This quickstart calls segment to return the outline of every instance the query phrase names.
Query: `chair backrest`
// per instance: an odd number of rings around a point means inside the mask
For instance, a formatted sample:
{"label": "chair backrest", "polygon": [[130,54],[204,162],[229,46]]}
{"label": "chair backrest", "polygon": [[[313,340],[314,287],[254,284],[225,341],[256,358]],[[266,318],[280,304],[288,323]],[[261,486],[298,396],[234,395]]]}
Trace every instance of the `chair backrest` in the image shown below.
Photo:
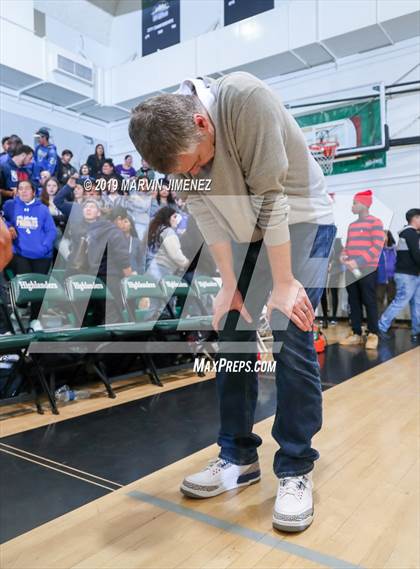
{"label": "chair backrest", "polygon": [[[10,286],[10,297],[13,310],[22,333],[26,331],[26,327],[24,324],[24,316],[21,309],[29,303],[35,303],[42,304],[42,308],[38,316],[44,327],[60,327],[68,318],[68,314],[66,308],[68,305],[68,300],[63,287],[57,280],[48,275],[32,273],[18,275],[12,279]],[[52,314],[51,309],[56,313]]]}
{"label": "chair backrest", "polygon": [[65,286],[69,300],[74,303],[87,302],[90,300],[105,300],[107,299],[112,300],[113,296],[103,281],[99,278],[91,275],[78,274],[70,276],[65,279]]}
{"label": "chair backrest", "polygon": [[186,298],[192,291],[195,294],[191,289],[188,283],[184,281],[181,277],[177,276],[164,276],[160,282],[163,290],[168,300],[173,296]]}
{"label": "chair backrest", "polygon": [[146,275],[132,275],[121,280],[121,288],[123,299],[126,301],[139,300],[143,298],[164,298],[165,296],[157,280],[153,277]]}
{"label": "chair backrest", "polygon": [[208,295],[214,296],[218,293],[220,289],[220,285],[218,284],[216,280],[211,277],[203,276],[195,276],[192,282],[192,285],[198,297],[201,298]]}
{"label": "chair backrest", "polygon": [[34,302],[38,303],[43,302],[45,295],[48,302],[66,302],[66,297],[65,292],[61,284],[55,279],[47,275],[32,273],[21,274],[13,278],[11,282],[11,296],[12,302],[15,306],[20,307],[24,306],[29,302]]}

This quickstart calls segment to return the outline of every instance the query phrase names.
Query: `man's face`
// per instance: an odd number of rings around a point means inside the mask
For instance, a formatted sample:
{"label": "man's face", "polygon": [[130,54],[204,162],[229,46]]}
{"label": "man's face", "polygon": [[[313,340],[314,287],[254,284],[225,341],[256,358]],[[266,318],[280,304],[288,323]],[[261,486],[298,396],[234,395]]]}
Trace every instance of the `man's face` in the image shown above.
{"label": "man's face", "polygon": [[128,167],[131,167],[132,165],[133,160],[131,156],[130,156],[126,159],[126,163]]}
{"label": "man's face", "polygon": [[63,153],[61,158],[63,163],[65,164],[69,164],[72,156],[70,154],[66,153],[64,155]]}
{"label": "man's face", "polygon": [[23,166],[26,166],[31,163],[31,162],[33,158],[33,152],[24,155],[23,163]]}
{"label": "man's face", "polygon": [[83,211],[83,215],[84,219],[88,222],[93,222],[100,217],[100,211],[98,207],[98,206],[93,203],[89,203],[84,206]]}
{"label": "man's face", "polygon": [[117,217],[115,221],[115,225],[122,231],[126,233],[130,233],[131,226],[130,221],[126,218],[120,216],[118,217]]}
{"label": "man's face", "polygon": [[2,145],[3,149],[3,151],[7,153],[9,151],[10,145],[10,140],[6,140]]}
{"label": "man's face", "polygon": [[44,146],[48,146],[48,138],[44,135],[39,135],[39,143]]}
{"label": "man's face", "polygon": [[187,152],[181,153],[178,157],[178,164],[172,174],[191,174],[192,176],[196,176],[204,166],[210,162],[214,157],[215,147],[214,148],[215,133],[213,125],[207,116],[199,114],[194,114],[194,121],[200,132],[201,136],[201,140]]}
{"label": "man's face", "polygon": [[364,205],[357,201],[353,201],[352,209],[352,213],[358,215],[364,212],[365,211],[365,207]]}
{"label": "man's face", "polygon": [[417,215],[413,217],[411,221],[411,225],[418,231],[420,230],[420,215]]}
{"label": "man's face", "polygon": [[17,192],[19,198],[25,203],[28,203],[33,200],[34,194],[31,184],[28,182],[21,182],[19,185]]}
{"label": "man's face", "polygon": [[113,169],[111,165],[107,163],[104,163],[102,167],[102,173],[105,175],[110,175],[113,171]]}

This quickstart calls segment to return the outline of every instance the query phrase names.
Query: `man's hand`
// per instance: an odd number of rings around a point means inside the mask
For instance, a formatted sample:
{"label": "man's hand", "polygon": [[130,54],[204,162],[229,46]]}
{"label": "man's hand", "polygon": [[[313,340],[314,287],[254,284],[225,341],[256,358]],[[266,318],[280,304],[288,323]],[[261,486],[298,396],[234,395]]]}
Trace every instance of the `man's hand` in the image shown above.
{"label": "man's hand", "polygon": [[2,219],[0,217],[0,270],[3,270],[8,264],[11,260],[13,255],[12,248],[11,239],[11,235]]}
{"label": "man's hand", "polygon": [[230,311],[234,310],[238,311],[241,315],[248,323],[252,323],[252,319],[244,304],[242,296],[238,289],[229,287],[222,286],[214,300],[213,309],[214,307],[214,314],[212,322],[212,325],[215,331],[218,331],[221,318]]}
{"label": "man's hand", "polygon": [[351,271],[357,269],[358,269],[358,265],[356,261],[354,260],[349,260],[345,262],[346,267]]}
{"label": "man's hand", "polygon": [[303,286],[300,282],[293,278],[292,280],[277,284],[273,289],[267,304],[267,317],[270,322],[272,310],[277,309],[289,318],[297,327],[303,331],[311,331],[315,316],[314,310]]}

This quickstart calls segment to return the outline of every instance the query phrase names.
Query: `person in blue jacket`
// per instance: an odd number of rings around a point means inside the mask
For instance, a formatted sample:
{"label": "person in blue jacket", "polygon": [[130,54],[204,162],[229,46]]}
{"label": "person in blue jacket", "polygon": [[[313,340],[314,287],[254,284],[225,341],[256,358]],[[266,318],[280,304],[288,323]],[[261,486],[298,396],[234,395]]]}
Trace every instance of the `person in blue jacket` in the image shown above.
{"label": "person in blue jacket", "polygon": [[[47,206],[35,199],[36,189],[30,181],[25,180],[18,183],[17,188],[17,197],[5,203],[3,209],[5,220],[13,240],[13,251],[14,255],[11,264],[11,268],[15,274],[35,273],[47,274],[50,268],[53,255],[53,245],[57,235],[55,224]],[[31,308],[31,319],[30,328],[36,331],[42,329],[38,316],[40,305],[32,303]]]}
{"label": "person in blue jacket", "polygon": [[33,181],[39,185],[41,171],[46,170],[50,172],[51,176],[55,175],[58,164],[58,155],[56,146],[54,144],[50,144],[49,139],[50,136],[47,127],[42,127],[36,132],[36,136],[39,137],[39,142],[35,149],[33,171]]}

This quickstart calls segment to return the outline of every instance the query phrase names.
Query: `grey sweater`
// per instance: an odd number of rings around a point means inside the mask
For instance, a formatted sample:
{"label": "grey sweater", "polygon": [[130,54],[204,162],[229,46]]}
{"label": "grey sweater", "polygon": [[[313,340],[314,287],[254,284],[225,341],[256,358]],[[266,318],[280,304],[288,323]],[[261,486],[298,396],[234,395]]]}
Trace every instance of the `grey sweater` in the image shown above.
{"label": "grey sweater", "polygon": [[[205,82],[214,100],[206,107],[215,127],[215,153],[213,161],[194,178],[211,178],[211,191],[188,192],[188,208],[195,218],[208,244],[230,239],[240,242],[248,242],[263,239],[267,245],[279,245],[289,240],[288,225],[303,222],[326,224],[333,223],[331,200],[328,196],[322,171],[308,150],[304,136],[295,120],[268,86],[250,74],[243,72],[236,72],[216,80],[205,78]],[[183,178],[193,178],[187,173]]]}

